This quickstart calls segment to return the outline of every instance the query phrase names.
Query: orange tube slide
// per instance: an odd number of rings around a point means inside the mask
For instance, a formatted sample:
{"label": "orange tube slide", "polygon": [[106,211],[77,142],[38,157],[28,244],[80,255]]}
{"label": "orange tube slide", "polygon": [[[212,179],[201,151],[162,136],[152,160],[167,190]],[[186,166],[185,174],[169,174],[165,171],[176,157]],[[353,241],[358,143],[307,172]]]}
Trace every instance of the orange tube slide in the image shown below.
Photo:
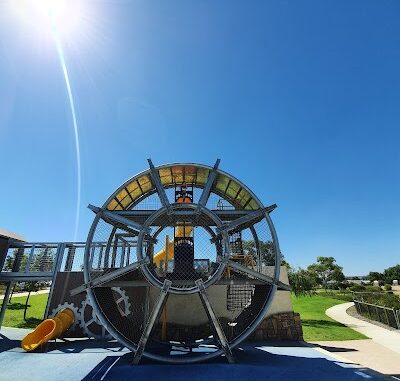
{"label": "orange tube slide", "polygon": [[54,318],[44,320],[43,322],[39,324],[35,330],[27,335],[21,342],[21,346],[24,350],[28,352],[33,351],[46,343],[50,340],[60,337],[66,330],[68,330],[75,320],[74,314],[72,310],[68,308],[61,310]]}

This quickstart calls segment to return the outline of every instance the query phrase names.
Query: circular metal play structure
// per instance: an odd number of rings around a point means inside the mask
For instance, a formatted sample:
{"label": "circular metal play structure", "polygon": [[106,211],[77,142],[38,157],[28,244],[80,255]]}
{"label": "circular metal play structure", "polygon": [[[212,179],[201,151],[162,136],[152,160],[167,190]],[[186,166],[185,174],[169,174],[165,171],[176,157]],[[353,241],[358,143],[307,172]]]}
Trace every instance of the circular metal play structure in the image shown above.
{"label": "circular metal play structure", "polygon": [[[219,169],[219,159],[213,167],[195,164],[171,164],[155,167],[149,159],[149,169],[131,178],[117,189],[101,207],[88,206],[96,214],[86,242],[84,265],[84,284],[72,292],[77,293],[85,291],[97,319],[112,336],[135,353],[133,363],[138,363],[142,356],[170,363],[185,363],[203,361],[223,354],[230,363],[234,361],[231,349],[251,334],[263,319],[277,289],[288,289],[288,285],[279,282],[280,252],[276,233],[269,214],[277,205],[264,207],[260,200],[240,181]],[[121,294],[126,298],[121,308]]]}

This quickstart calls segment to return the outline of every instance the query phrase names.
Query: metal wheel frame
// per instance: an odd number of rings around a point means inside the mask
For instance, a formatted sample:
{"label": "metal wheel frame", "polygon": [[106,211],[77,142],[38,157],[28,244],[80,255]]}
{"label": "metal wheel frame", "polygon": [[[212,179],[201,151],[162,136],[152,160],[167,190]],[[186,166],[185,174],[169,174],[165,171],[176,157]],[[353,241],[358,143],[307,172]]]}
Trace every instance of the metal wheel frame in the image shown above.
{"label": "metal wheel frame", "polygon": [[[112,323],[106,318],[97,301],[96,297],[92,288],[88,287],[86,291],[92,303],[93,308],[100,321],[107,329],[110,334],[122,344],[136,353],[141,349],[144,357],[158,361],[178,364],[181,363],[193,363],[205,361],[225,354],[230,361],[228,353],[222,348],[218,348],[213,352],[195,356],[164,356],[149,352],[128,340],[118,331],[114,327]],[[275,254],[275,261],[273,283],[262,307],[258,315],[238,337],[228,344],[229,351],[238,345],[250,335],[263,320],[276,292],[280,274],[281,256],[278,239],[273,223],[268,212],[264,212],[264,217],[270,230]],[[142,172],[134,176],[119,187],[106,201],[100,211],[95,217],[91,226],[86,243],[84,258],[84,280],[87,285],[91,280],[91,269],[90,258],[91,244],[99,221],[102,217],[102,212],[107,210],[107,206],[112,199],[117,195],[119,191],[135,179],[151,172],[151,169]],[[235,181],[251,195],[260,208],[264,208],[263,204],[248,187],[231,175],[214,167],[215,171]],[[227,263],[221,260],[218,270],[205,282],[201,285],[205,289],[219,280]],[[160,289],[163,285],[150,271],[147,267],[142,265],[140,268],[148,281],[154,286]],[[217,223],[223,225],[218,216],[202,205],[196,204],[186,204],[185,207],[193,208],[199,208],[201,212],[205,213]],[[192,166],[209,170],[209,177],[213,168],[208,166],[190,163],[180,163],[178,164],[168,164],[157,167],[156,170],[175,165],[184,166]],[[141,229],[138,239],[137,250],[137,255],[138,259],[143,259],[142,247],[144,235],[144,229]],[[178,294],[198,293],[201,297],[201,290],[199,285],[183,292],[176,290],[168,289],[167,292]],[[149,217],[144,226],[148,227],[155,217],[167,212],[167,208],[164,206]],[[129,208],[131,209],[144,199],[157,192],[157,190],[152,190],[141,197]],[[230,253],[226,230],[226,234],[223,238],[225,252],[229,258]],[[214,189],[214,193],[219,194]],[[174,204],[170,205],[175,208]]]}
{"label": "metal wheel frame", "polygon": [[[167,214],[168,210],[163,207],[150,216],[143,226],[143,228],[138,236],[137,249],[137,256],[138,260],[143,260],[146,258],[143,254],[143,244],[145,233],[154,221],[163,214]],[[187,209],[198,210],[198,208],[215,222],[217,227],[221,227],[223,226],[222,222],[215,213],[206,208],[193,203],[188,203],[184,204],[172,204],[170,212],[172,215],[174,210]],[[219,262],[217,271],[214,272],[207,281],[204,282],[204,286],[207,288],[218,281],[221,277],[226,266],[226,262]],[[141,269],[147,280],[154,286],[160,289],[163,287],[163,283],[148,269],[147,265],[143,265]],[[200,292],[197,286],[183,289],[171,286],[168,291],[170,294],[192,294]],[[228,258],[230,255],[230,250],[226,234],[222,238],[224,250],[223,258]]]}

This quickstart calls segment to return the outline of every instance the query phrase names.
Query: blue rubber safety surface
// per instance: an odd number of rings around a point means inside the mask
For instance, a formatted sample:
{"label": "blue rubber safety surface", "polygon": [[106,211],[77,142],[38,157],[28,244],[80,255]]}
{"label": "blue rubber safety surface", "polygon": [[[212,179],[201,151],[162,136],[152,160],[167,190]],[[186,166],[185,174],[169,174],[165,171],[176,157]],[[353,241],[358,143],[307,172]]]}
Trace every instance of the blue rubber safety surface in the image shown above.
{"label": "blue rubber safety surface", "polygon": [[143,358],[140,365],[132,365],[132,354],[128,353],[120,357],[108,356],[83,379],[87,381],[101,380],[106,381],[142,380],[157,381],[210,381],[214,380],[221,381],[255,381],[259,380],[266,381],[270,380],[289,381],[366,381],[384,380],[372,373],[368,369],[356,368],[350,364],[340,362],[312,348],[303,346],[267,346],[263,344],[257,345],[248,343],[234,350],[236,364],[228,364],[223,357],[205,363],[182,365],[163,364]]}

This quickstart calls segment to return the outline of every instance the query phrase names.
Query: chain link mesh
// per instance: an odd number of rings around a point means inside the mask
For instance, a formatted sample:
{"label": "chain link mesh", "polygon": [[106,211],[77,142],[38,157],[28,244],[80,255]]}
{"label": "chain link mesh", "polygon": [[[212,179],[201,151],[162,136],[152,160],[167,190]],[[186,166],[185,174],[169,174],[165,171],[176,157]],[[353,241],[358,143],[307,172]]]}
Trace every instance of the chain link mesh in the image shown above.
{"label": "chain link mesh", "polygon": [[[241,230],[237,228],[228,234],[230,258],[244,267],[243,271],[227,267],[219,280],[207,288],[207,296],[214,312],[229,342],[238,338],[253,325],[269,299],[272,287],[248,273],[246,269],[273,276],[275,269],[275,248],[270,228],[266,220],[260,218],[254,223],[247,223]],[[165,279],[171,280],[173,288],[184,291],[194,287],[196,280],[201,279],[205,282],[215,275],[220,265],[216,258],[227,255],[221,236],[217,236],[215,222],[206,214],[196,214],[192,208],[181,206],[178,211],[187,211],[188,213],[166,213],[154,219],[151,230],[154,243],[146,238],[143,243],[142,256],[148,258],[149,262],[146,266],[154,278],[162,284]],[[146,350],[155,353],[163,353],[167,359],[172,353],[184,355],[188,353],[187,348],[196,348],[203,345],[220,344],[213,327],[198,294],[169,294],[159,319],[155,324]],[[110,326],[134,345],[138,343],[151,313],[160,295],[160,288],[150,285],[141,271],[129,271],[113,280],[112,285],[120,286],[129,298],[131,307],[128,315],[121,313],[111,287],[97,287],[93,289],[97,305]],[[90,274],[92,280],[133,263],[137,262],[137,234],[128,227],[110,220],[99,219],[93,235],[89,252]],[[233,211],[238,210],[228,201],[212,192],[207,203],[207,209],[217,211]],[[132,207],[136,211],[156,211],[161,208],[160,198],[155,192]],[[171,204],[175,203],[174,188],[170,188],[165,191]],[[202,189],[193,188],[192,202],[198,202]],[[211,352],[217,348],[210,346]]]}

